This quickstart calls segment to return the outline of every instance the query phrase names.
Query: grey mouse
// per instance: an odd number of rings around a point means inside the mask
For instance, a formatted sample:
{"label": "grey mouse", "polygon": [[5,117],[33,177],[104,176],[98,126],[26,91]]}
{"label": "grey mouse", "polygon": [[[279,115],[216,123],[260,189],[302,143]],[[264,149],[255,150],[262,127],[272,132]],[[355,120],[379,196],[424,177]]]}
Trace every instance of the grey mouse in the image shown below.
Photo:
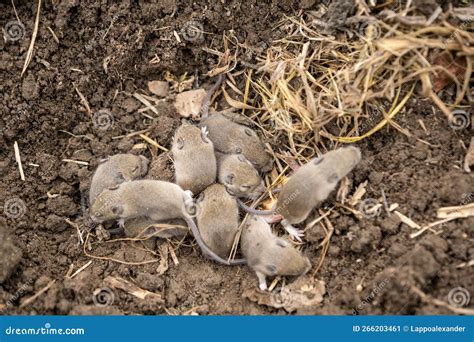
{"label": "grey mouse", "polygon": [[89,194],[89,204],[92,205],[99,194],[104,190],[108,188],[114,187],[122,182],[136,179],[142,177],[147,173],[149,161],[146,157],[132,154],[118,154],[102,159],[100,162],[92,178]]}
{"label": "grey mouse", "polygon": [[184,190],[189,190],[195,194],[199,193],[216,180],[217,168],[213,144],[207,136],[207,132],[204,127],[200,128],[184,122],[177,130],[174,137],[172,148],[175,170],[175,179],[177,184]]}
{"label": "grey mouse", "polygon": [[230,195],[222,184],[213,184],[202,192],[196,201],[197,211],[196,219],[199,230],[203,240],[216,254],[225,259],[229,257],[236,235],[239,229],[239,209],[235,197]]}
{"label": "grey mouse", "polygon": [[185,191],[177,185],[169,182],[154,180],[139,180],[122,183],[114,189],[106,189],[99,195],[90,210],[90,215],[93,221],[98,223],[111,220],[119,220],[119,224],[123,226],[125,220],[144,216],[154,221],[160,221],[180,218],[185,220],[204,254],[216,261],[226,265],[237,265],[244,264],[246,260],[240,260],[226,261],[217,255],[205,244],[193,219],[192,216],[196,214],[196,206],[193,200],[190,191]]}
{"label": "grey mouse", "polygon": [[265,189],[263,181],[257,169],[247,160],[243,154],[224,154],[216,152],[218,168],[218,181],[226,187],[229,193],[238,197],[255,198],[262,193]]}
{"label": "grey mouse", "polygon": [[283,226],[292,237],[300,240],[303,235],[299,230],[293,227],[293,224],[297,224],[302,222],[307,218],[311,211],[327,199],[330,194],[336,187],[340,180],[348,174],[361,160],[361,152],[357,147],[349,146],[331,151],[318,158],[312,160],[298,169],[282,187],[276,203],[272,210],[262,211],[255,210],[246,206],[241,202],[239,202],[240,206],[248,212],[258,215],[270,215],[274,214],[279,215],[284,219],[281,222]]}
{"label": "grey mouse", "polygon": [[288,242],[278,237],[273,234],[269,225],[263,218],[256,216],[251,216],[243,228],[241,238],[241,246],[242,252],[247,261],[248,265],[257,275],[259,282],[259,286],[261,290],[267,290],[266,276],[274,277],[278,275],[285,276],[298,276],[307,273],[311,267],[310,261],[299,252]]}
{"label": "grey mouse", "polygon": [[265,172],[270,171],[273,164],[270,154],[265,149],[264,145],[255,131],[248,127],[237,123],[230,120],[223,115],[216,113],[209,114],[209,102],[213,94],[224,80],[225,76],[220,74],[216,83],[210,90],[203,102],[200,126],[206,127],[209,132],[209,139],[214,143],[214,147],[217,151],[228,154],[241,153],[257,168]]}

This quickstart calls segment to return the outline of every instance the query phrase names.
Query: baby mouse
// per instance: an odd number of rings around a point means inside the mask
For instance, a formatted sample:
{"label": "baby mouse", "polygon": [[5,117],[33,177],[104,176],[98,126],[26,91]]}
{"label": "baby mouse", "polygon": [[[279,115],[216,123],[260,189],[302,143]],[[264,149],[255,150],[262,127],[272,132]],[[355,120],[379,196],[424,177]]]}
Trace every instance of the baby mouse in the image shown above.
{"label": "baby mouse", "polygon": [[235,196],[240,197],[255,198],[262,193],[265,189],[263,181],[259,173],[245,157],[243,154],[224,154],[217,152],[216,153],[218,168],[218,181],[226,187],[229,193]]}
{"label": "baby mouse", "polygon": [[257,168],[265,172],[270,171],[273,165],[271,157],[266,151],[264,145],[255,131],[250,128],[232,121],[218,113],[209,114],[209,103],[213,93],[217,90],[223,81],[225,77],[222,73],[218,78],[215,85],[211,88],[203,101],[200,127],[207,127],[209,134],[209,139],[214,143],[214,147],[217,151],[228,154],[241,153]]}
{"label": "baby mouse", "polygon": [[278,275],[285,276],[298,276],[307,273],[311,267],[310,261],[299,252],[288,242],[278,237],[273,234],[269,225],[263,218],[255,216],[251,216],[242,230],[241,245],[242,252],[246,259],[249,266],[257,275],[259,282],[259,286],[261,290],[267,290],[266,276],[274,277]]}
{"label": "baby mouse", "polygon": [[203,253],[216,261],[226,265],[235,265],[245,263],[245,260],[240,260],[226,261],[214,253],[204,242],[191,216],[196,214],[196,207],[192,199],[190,191],[185,191],[177,185],[169,182],[154,180],[139,180],[122,183],[114,189],[106,189],[98,196],[91,208],[91,218],[98,223],[110,220],[119,220],[119,224],[123,226],[125,220],[144,216],[154,221],[160,221],[180,218],[184,219],[190,228],[197,242]]}
{"label": "baby mouse", "polygon": [[200,129],[190,124],[184,123],[177,129],[173,140],[172,151],[175,169],[175,179],[177,184],[184,190],[189,190],[195,194],[199,193],[211,184],[215,182],[217,170],[216,159],[214,152],[214,146],[207,136],[207,132],[204,127]]}
{"label": "baby mouse", "polygon": [[143,176],[147,173],[149,161],[146,157],[132,154],[117,154],[101,160],[92,178],[89,194],[89,204],[92,205],[99,194],[105,189],[113,187],[125,181],[133,180]]}
{"label": "baby mouse", "polygon": [[361,160],[361,152],[357,147],[349,146],[336,149],[325,154],[321,157],[312,160],[298,169],[282,187],[275,206],[272,210],[262,211],[255,210],[239,203],[245,210],[253,214],[262,215],[268,215],[275,214],[280,215],[283,219],[281,222],[283,226],[292,237],[300,240],[303,235],[299,230],[293,227],[293,224],[297,224],[302,222],[307,218],[311,211],[327,199],[330,194],[336,187],[339,181],[349,173]]}
{"label": "baby mouse", "polygon": [[211,250],[221,257],[225,259],[229,257],[235,238],[239,228],[239,212],[237,203],[235,197],[231,196],[226,190],[225,186],[218,184],[213,184],[202,192],[195,202],[198,209],[196,217],[198,227],[203,240]]}

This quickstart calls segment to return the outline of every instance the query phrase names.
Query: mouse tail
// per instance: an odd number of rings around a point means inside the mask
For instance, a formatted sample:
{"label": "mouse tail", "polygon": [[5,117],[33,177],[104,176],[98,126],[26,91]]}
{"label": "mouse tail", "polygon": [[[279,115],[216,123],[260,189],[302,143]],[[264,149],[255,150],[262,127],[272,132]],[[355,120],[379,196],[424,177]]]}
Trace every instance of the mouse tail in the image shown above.
{"label": "mouse tail", "polygon": [[191,230],[193,234],[195,239],[203,253],[215,261],[228,266],[237,265],[243,265],[248,263],[245,259],[225,260],[219,256],[209,248],[202,238],[200,233],[193,219],[186,215],[184,218]]}
{"label": "mouse tail", "polygon": [[222,73],[217,76],[217,80],[216,82],[209,90],[206,94],[203,100],[201,110],[201,119],[204,119],[208,117],[209,113],[209,109],[211,100],[214,94],[221,85],[225,79],[225,74]]}
{"label": "mouse tail", "polygon": [[250,214],[262,216],[263,215],[274,215],[274,211],[272,210],[258,210],[254,208],[247,206],[243,201],[238,198],[237,199],[238,205],[245,211]]}

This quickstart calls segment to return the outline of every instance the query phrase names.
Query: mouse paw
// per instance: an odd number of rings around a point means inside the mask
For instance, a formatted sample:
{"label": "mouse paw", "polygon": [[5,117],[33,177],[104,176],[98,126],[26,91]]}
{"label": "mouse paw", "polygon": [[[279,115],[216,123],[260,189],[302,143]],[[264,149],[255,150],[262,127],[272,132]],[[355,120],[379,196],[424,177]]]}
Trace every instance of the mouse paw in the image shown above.
{"label": "mouse paw", "polygon": [[203,137],[207,137],[209,133],[208,127],[207,126],[203,126],[202,128],[201,126],[201,132],[203,136]]}
{"label": "mouse paw", "polygon": [[300,242],[302,241],[302,237],[304,237],[304,232],[294,227],[290,224],[285,222],[283,219],[282,224],[284,228],[293,240],[296,240]]}
{"label": "mouse paw", "polygon": [[121,219],[117,220],[118,224],[121,229],[124,228],[125,220],[126,219],[120,218]]}
{"label": "mouse paw", "polygon": [[256,272],[257,277],[259,281],[259,286],[260,290],[265,291],[268,289],[267,282],[266,283],[266,278],[265,274],[264,274],[260,272]]}

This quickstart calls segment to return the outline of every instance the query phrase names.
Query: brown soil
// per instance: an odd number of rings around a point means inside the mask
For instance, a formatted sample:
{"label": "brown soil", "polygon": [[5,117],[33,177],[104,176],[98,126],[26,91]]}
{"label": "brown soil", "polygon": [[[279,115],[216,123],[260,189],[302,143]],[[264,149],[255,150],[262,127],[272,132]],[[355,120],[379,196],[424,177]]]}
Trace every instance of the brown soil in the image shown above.
{"label": "brown soil", "polygon": [[[217,57],[202,50],[202,46],[223,51],[222,32],[234,29],[239,41],[253,47],[258,52],[279,36],[279,30],[268,27],[284,16],[314,7],[317,1],[222,1],[190,2],[179,0],[101,2],[97,1],[58,0],[44,2],[34,57],[24,76],[20,76],[31,36],[36,8],[30,1],[15,1],[17,11],[26,28],[26,37],[16,42],[0,41],[1,100],[0,205],[19,197],[26,205],[25,214],[16,219],[2,213],[0,220],[0,244],[7,244],[8,255],[0,254],[0,264],[14,265],[21,260],[10,276],[0,286],[0,311],[9,314],[157,314],[195,312],[202,314],[284,314],[284,310],[268,309],[241,297],[246,289],[257,286],[256,276],[246,267],[225,267],[205,259],[188,237],[182,244],[174,243],[179,264],[169,260],[169,269],[161,276],[156,275],[158,263],[135,266],[94,259],[91,265],[71,280],[64,278],[72,264],[75,271],[91,259],[83,254],[75,228],[63,221],[80,222],[91,174],[100,159],[111,154],[130,151],[134,145],[143,142],[139,137],[112,139],[132,132],[150,128],[149,136],[168,148],[174,130],[180,122],[171,101],[162,102],[153,121],[136,112],[142,106],[129,95],[138,89],[146,89],[147,80],[163,79],[165,71],[180,75],[185,72],[202,75],[216,65]],[[435,228],[439,235],[429,231],[414,239],[408,237],[414,230],[383,212],[378,217],[359,220],[348,212],[331,219],[335,229],[327,256],[316,278],[326,281],[327,292],[321,307],[299,310],[299,314],[352,314],[355,309],[360,314],[452,314],[447,309],[422,301],[412,288],[418,288],[432,297],[446,301],[450,289],[462,287],[474,294],[473,267],[456,267],[474,258],[474,217],[456,220]],[[423,144],[388,127],[359,144],[365,159],[350,176],[354,186],[368,180],[368,197],[380,199],[382,187],[389,203],[399,203],[400,211],[420,224],[436,221],[436,208],[471,203],[474,191],[474,175],[462,171],[463,143],[467,145],[472,135],[469,129],[454,131],[448,125],[445,118],[428,100],[416,96],[397,118],[398,124],[432,145]],[[106,276],[122,277],[145,289],[162,294],[166,303],[162,306],[140,299],[116,289],[113,303],[105,308],[93,304],[93,291],[103,287]],[[132,261],[140,261],[151,257],[137,244],[121,242],[94,245],[92,253]],[[91,116],[84,110],[75,87],[85,96],[93,113],[106,108],[114,115],[114,125],[102,132],[93,126]],[[150,150],[134,149],[154,160],[149,177],[172,180],[171,164],[166,155],[153,156]],[[205,33],[200,42],[177,41],[173,32],[179,32],[191,19],[202,23]],[[308,232],[303,252],[316,264],[320,255],[321,231]],[[16,17],[9,1],[0,3],[0,22],[3,26]],[[33,303],[20,310],[18,303],[48,285],[51,280],[57,281]],[[20,179],[13,148],[17,140],[27,180]],[[90,165],[63,162],[64,158],[85,161]],[[58,36],[58,45],[48,27]],[[420,126],[420,119],[426,126],[428,134]],[[149,63],[156,56],[160,63]]]}

